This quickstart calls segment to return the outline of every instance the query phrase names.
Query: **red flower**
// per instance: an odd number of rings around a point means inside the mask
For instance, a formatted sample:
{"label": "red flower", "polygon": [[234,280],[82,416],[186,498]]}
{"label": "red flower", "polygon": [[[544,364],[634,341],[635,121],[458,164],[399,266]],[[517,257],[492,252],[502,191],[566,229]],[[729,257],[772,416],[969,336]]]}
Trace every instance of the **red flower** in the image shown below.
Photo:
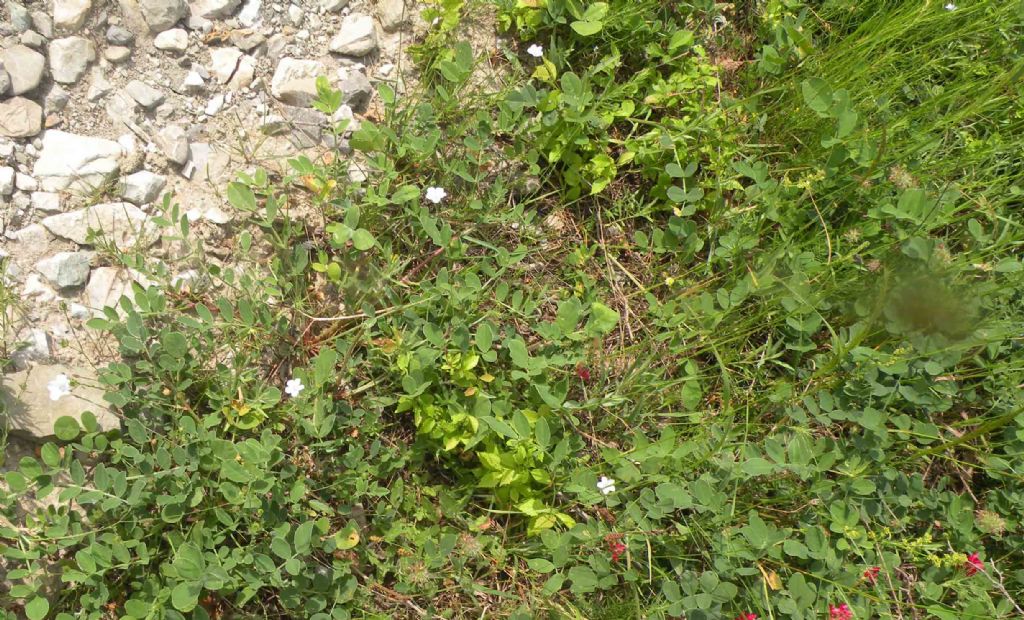
{"label": "red flower", "polygon": [[853,617],[853,611],[844,603],[837,606],[829,605],[829,616],[830,620],[851,620]]}
{"label": "red flower", "polygon": [[872,566],[865,570],[863,574],[863,578],[868,582],[873,585],[876,583],[878,576],[880,572],[880,567],[876,566]]}
{"label": "red flower", "polygon": [[627,549],[626,545],[616,540],[612,540],[614,541],[609,541],[609,547],[611,555],[611,559],[613,563],[617,562],[622,555]]}
{"label": "red flower", "polygon": [[976,574],[980,571],[984,572],[984,562],[979,558],[979,554],[976,552],[968,555],[964,568],[967,576],[972,576]]}
{"label": "red flower", "polygon": [[589,383],[591,379],[591,375],[590,370],[586,367],[582,365],[578,365],[576,369],[576,373],[579,379],[585,383]]}
{"label": "red flower", "polygon": [[735,620],[757,620],[758,616],[756,614],[745,612],[740,614]]}

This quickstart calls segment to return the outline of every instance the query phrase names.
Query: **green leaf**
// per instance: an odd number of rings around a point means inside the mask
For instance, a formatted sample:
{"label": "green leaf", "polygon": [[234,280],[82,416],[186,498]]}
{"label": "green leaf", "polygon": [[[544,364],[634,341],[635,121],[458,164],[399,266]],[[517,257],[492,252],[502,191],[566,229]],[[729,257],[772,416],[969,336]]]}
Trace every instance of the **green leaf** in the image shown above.
{"label": "green leaf", "polygon": [[54,422],[54,433],[59,440],[66,441],[71,441],[78,437],[80,431],[80,427],[77,421],[73,418],[69,416],[61,416]]}
{"label": "green leaf", "polygon": [[620,317],[618,312],[599,302],[594,302],[591,306],[590,318],[587,325],[587,331],[592,334],[599,335],[606,335],[615,329]]}
{"label": "green leaf", "polygon": [[241,211],[251,212],[257,210],[257,201],[255,195],[250,187],[242,183],[237,182],[233,182],[228,184],[227,193],[227,197],[230,204]]}
{"label": "green leaf", "polygon": [[414,200],[420,196],[420,189],[414,185],[405,185],[398,188],[391,197],[390,201],[394,204],[400,205]]}
{"label": "green leaf", "polygon": [[601,31],[604,25],[599,21],[594,21],[578,20],[572,22],[571,25],[572,29],[578,34],[585,37],[591,36]]}
{"label": "green leaf", "polygon": [[749,476],[758,476],[770,473],[774,470],[774,465],[766,459],[758,457],[754,457],[744,462],[741,466],[742,470]]}
{"label": "green leaf", "polygon": [[162,334],[161,343],[164,351],[176,358],[182,358],[187,354],[188,346],[185,336],[179,332],[170,332]]}
{"label": "green leaf", "polygon": [[809,107],[820,115],[827,115],[832,105],[833,101],[832,91],[828,84],[823,80],[819,78],[812,78],[803,82],[801,86],[804,100]]}
{"label": "green leaf", "polygon": [[37,596],[26,602],[24,609],[26,615],[29,620],[42,620],[47,614],[49,610],[49,602],[45,597]]}
{"label": "green leaf", "polygon": [[492,348],[494,335],[492,326],[486,321],[482,321],[477,327],[475,337],[476,347],[482,352],[486,352]]}
{"label": "green leaf", "polygon": [[205,567],[205,562],[201,550],[196,544],[189,542],[185,542],[178,547],[172,565],[177,571],[179,577],[189,580],[197,580],[202,578]]}
{"label": "green leaf", "polygon": [[555,565],[549,560],[542,558],[534,558],[527,561],[528,566],[533,570],[542,573],[547,573],[551,572],[555,569]]}
{"label": "green leaf", "polygon": [[340,550],[346,550],[354,548],[358,544],[360,539],[357,527],[355,523],[350,523],[345,527],[334,535],[334,540],[336,548]]}
{"label": "green leaf", "polygon": [[585,94],[583,82],[574,72],[567,72],[561,76],[560,82],[564,97],[572,105],[578,105],[582,100]]}
{"label": "green leaf", "polygon": [[376,239],[370,232],[365,229],[360,228],[355,230],[352,237],[352,241],[355,248],[360,251],[366,251],[373,247],[376,243]]}
{"label": "green leaf", "polygon": [[685,201],[687,196],[686,192],[682,189],[677,186],[670,186],[667,190],[667,195],[670,200],[677,203],[681,203]]}
{"label": "green leaf", "polygon": [[573,566],[568,572],[568,577],[572,584],[571,588],[574,593],[586,593],[593,592],[598,587],[598,579],[593,570],[585,566]]}
{"label": "green leaf", "polygon": [[293,544],[296,554],[303,554],[309,552],[310,549],[312,536],[315,525],[315,521],[306,521],[298,526],[295,531]]}
{"label": "green leaf", "polygon": [[694,34],[691,30],[682,29],[675,32],[670,39],[668,46],[669,51],[673,51],[681,47],[692,45],[694,40]]}
{"label": "green leaf", "polygon": [[197,582],[180,582],[172,589],[171,596],[171,602],[175,609],[183,612],[187,612],[195,608],[198,602],[198,597],[202,590],[201,584]]}
{"label": "green leaf", "polygon": [[40,450],[40,456],[44,464],[52,468],[58,467],[61,458],[59,450],[55,444],[51,443],[45,443]]}
{"label": "green leaf", "polygon": [[535,423],[534,430],[534,434],[539,447],[546,450],[550,443],[551,437],[549,424],[545,418],[539,418]]}
{"label": "green leaf", "polygon": [[788,555],[793,557],[804,558],[804,559],[809,557],[809,550],[806,545],[799,541],[791,539],[787,539],[783,544],[783,551]]}
{"label": "green leaf", "polygon": [[270,548],[273,553],[282,559],[288,559],[293,556],[291,547],[286,540],[278,536],[271,539]]}
{"label": "green leaf", "polygon": [[532,365],[525,342],[521,338],[517,337],[505,341],[505,346],[508,350],[513,363],[519,368],[530,369]]}

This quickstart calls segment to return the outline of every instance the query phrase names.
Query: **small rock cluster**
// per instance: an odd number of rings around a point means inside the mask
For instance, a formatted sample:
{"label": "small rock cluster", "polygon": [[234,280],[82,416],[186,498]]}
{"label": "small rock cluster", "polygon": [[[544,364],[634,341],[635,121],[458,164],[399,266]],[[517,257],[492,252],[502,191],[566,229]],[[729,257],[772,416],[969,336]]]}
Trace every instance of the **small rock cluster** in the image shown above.
{"label": "small rock cluster", "polygon": [[[13,373],[3,376],[2,394],[21,413],[8,421],[15,435],[41,440],[52,433],[52,415],[59,409],[48,405],[43,377],[60,370],[94,384],[92,364],[104,361],[104,352],[82,347],[81,324],[131,292],[131,281],[145,281],[140,274],[110,265],[103,249],[143,252],[161,260],[173,258],[173,250],[161,241],[153,219],[158,204],[169,192],[198,227],[214,237],[235,218],[222,190],[234,174],[262,166],[272,170],[282,160],[300,152],[351,155],[346,139],[364,113],[374,108],[375,83],[385,81],[401,94],[401,48],[429,27],[420,20],[413,0],[135,0],[128,2],[86,0],[4,0],[0,22],[0,279],[22,302],[8,310],[16,329],[4,338],[15,344]],[[332,118],[313,108],[319,76],[343,92],[343,105]],[[107,411],[97,397],[87,407],[96,414]],[[214,246],[210,260],[224,262],[230,258]],[[346,134],[332,130],[341,120],[348,120]],[[361,181],[360,167],[353,164],[351,180]]]}

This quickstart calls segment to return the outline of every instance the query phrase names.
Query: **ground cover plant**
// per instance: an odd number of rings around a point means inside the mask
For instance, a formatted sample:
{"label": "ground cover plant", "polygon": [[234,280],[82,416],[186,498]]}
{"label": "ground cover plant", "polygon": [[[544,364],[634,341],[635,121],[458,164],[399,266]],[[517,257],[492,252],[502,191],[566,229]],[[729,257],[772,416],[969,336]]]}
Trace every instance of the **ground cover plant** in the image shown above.
{"label": "ground cover plant", "polygon": [[[122,358],[101,375],[110,404],[124,417],[123,432],[99,433],[90,419],[58,423],[57,438],[5,476],[12,494],[59,495],[58,508],[16,516],[0,532],[3,556],[15,564],[6,615],[34,618],[510,618],[981,619],[1024,617],[1024,490],[1021,210],[1024,198],[1024,2],[773,1],[730,4],[646,0],[440,0],[427,8],[436,28],[415,49],[420,85],[403,96],[381,86],[379,119],[363,121],[350,140],[368,172],[366,182],[350,183],[343,158],[293,159],[287,175],[243,174],[224,191],[246,218],[235,239],[236,269],[206,266],[181,204],[165,199],[162,235],[194,250],[199,277],[183,283],[145,255],[118,252],[117,259],[157,281],[89,325],[116,338]],[[493,51],[460,40],[461,18],[496,9],[504,43]],[[341,100],[324,81],[317,107],[331,114]],[[499,67],[499,79],[477,80],[482,64]],[[53,572],[61,579],[57,592],[43,587]]]}

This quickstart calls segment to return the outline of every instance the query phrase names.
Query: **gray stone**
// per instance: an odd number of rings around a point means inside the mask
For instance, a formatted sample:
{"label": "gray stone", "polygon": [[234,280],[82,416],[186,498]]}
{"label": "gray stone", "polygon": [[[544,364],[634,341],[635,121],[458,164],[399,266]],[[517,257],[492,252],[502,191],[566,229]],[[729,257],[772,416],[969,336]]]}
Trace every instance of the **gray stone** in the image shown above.
{"label": "gray stone", "polygon": [[195,31],[204,34],[211,32],[213,28],[213,22],[196,14],[190,14],[186,22],[187,28],[191,31]]}
{"label": "gray stone", "polygon": [[10,76],[0,63],[0,95],[5,95],[12,85]]}
{"label": "gray stone", "polygon": [[243,55],[238,62],[237,67],[233,75],[228,82],[227,86],[233,90],[239,90],[249,86],[254,82],[256,67],[256,60],[253,56],[247,55]]}
{"label": "gray stone", "polygon": [[224,94],[217,94],[209,100],[203,112],[208,116],[214,116],[222,109],[225,103],[225,98]]}
{"label": "gray stone", "polygon": [[271,92],[274,97],[283,103],[294,106],[308,107],[317,98],[316,78],[325,74],[325,68],[323,64],[314,60],[303,60],[287,57],[280,60],[271,81]]}
{"label": "gray stone", "polygon": [[161,32],[171,28],[179,21],[188,15],[188,7],[184,0],[139,0],[138,4],[145,20],[152,32]]}
{"label": "gray stone", "polygon": [[33,90],[40,84],[45,68],[45,56],[23,45],[15,45],[0,51],[0,59],[9,75],[11,82],[11,93],[16,96]]}
{"label": "gray stone", "polygon": [[297,149],[304,149],[314,147],[322,141],[323,130],[327,123],[327,117],[320,111],[308,108],[283,106],[282,111],[284,121],[290,130],[288,139]]}
{"label": "gray stone", "polygon": [[53,19],[55,27],[62,30],[72,32],[77,31],[84,23],[88,14],[91,9],[91,0],[53,0]]}
{"label": "gray stone", "polygon": [[390,32],[397,30],[409,22],[411,15],[411,11],[407,11],[404,0],[377,0],[376,14],[384,30]]}
{"label": "gray stone", "polygon": [[330,119],[336,126],[343,121],[347,121],[343,132],[345,136],[349,136],[355,131],[359,129],[360,124],[358,118],[357,120],[351,107],[343,104],[335,112]]}
{"label": "gray stone", "polygon": [[135,36],[130,30],[118,25],[110,25],[105,34],[107,42],[114,45],[125,46],[130,46],[134,41]]}
{"label": "gray stone", "polygon": [[61,202],[59,193],[35,191],[31,197],[31,204],[33,209],[40,212],[52,214],[61,212]]}
{"label": "gray stone", "polygon": [[247,28],[251,28],[257,25],[260,20],[260,11],[263,0],[246,0],[241,10],[238,14],[237,18],[240,24]]}
{"label": "gray stone", "polygon": [[287,37],[282,33],[278,33],[269,37],[267,41],[267,55],[272,60],[280,59],[288,43]]}
{"label": "gray stone", "polygon": [[0,135],[11,137],[22,138],[34,136],[42,130],[42,108],[32,100],[21,97],[15,97],[8,100],[0,102]]}
{"label": "gray stone", "polygon": [[105,110],[108,117],[116,127],[136,131],[139,106],[134,100],[122,91],[117,91],[112,94],[105,105]]}
{"label": "gray stone", "polygon": [[175,28],[159,33],[154,39],[154,47],[161,50],[179,53],[184,52],[188,46],[188,33],[183,29]]}
{"label": "gray stone", "polygon": [[49,130],[43,133],[41,157],[34,163],[33,174],[39,179],[42,189],[46,191],[90,191],[100,186],[119,170],[119,160],[123,153],[121,146],[116,142],[99,138],[82,136],[57,130]]}
{"label": "gray stone", "polygon": [[106,77],[103,71],[96,68],[94,68],[91,75],[90,84],[87,93],[88,100],[94,102],[101,99],[111,92],[113,87]]}
{"label": "gray stone", "polygon": [[290,23],[294,26],[297,27],[302,24],[304,17],[304,11],[299,7],[293,4],[290,4],[287,10]]}
{"label": "gray stone", "polygon": [[214,48],[210,50],[211,61],[210,66],[210,71],[219,83],[224,84],[228,83],[234,74],[238,66],[243,54],[239,49],[231,47],[223,47],[219,48]]}
{"label": "gray stone", "polygon": [[207,19],[212,19],[228,17],[236,11],[241,4],[241,0],[199,0],[191,2],[191,13]]}
{"label": "gray stone", "polygon": [[325,11],[335,13],[340,11],[349,4],[349,0],[320,0],[320,5]]}
{"label": "gray stone", "polygon": [[50,89],[44,100],[44,114],[50,114],[60,112],[65,108],[70,98],[70,94],[58,84],[54,84]]}
{"label": "gray stone", "polygon": [[18,190],[27,191],[35,191],[39,188],[38,181],[30,175],[18,172],[15,177],[15,185]]}
{"label": "gray stone", "polygon": [[157,240],[153,234],[156,228],[147,215],[137,207],[127,202],[116,202],[95,205],[74,211],[44,218],[40,223],[53,234],[81,245],[89,243],[91,238],[90,231],[97,231],[99,237],[111,243],[120,251],[130,250],[140,243],[148,246]]}
{"label": "gray stone", "polygon": [[43,281],[37,274],[31,274],[26,278],[22,288],[21,297],[24,299],[31,299],[39,303],[46,303],[55,300],[57,296],[56,292],[46,284]]}
{"label": "gray stone", "polygon": [[120,189],[120,195],[123,199],[140,206],[154,201],[166,185],[166,177],[144,170],[126,176]]}
{"label": "gray stone", "polygon": [[161,150],[168,160],[177,164],[183,165],[188,161],[189,155],[189,141],[188,136],[184,128],[179,125],[169,125],[159,132],[155,141],[157,145]]}
{"label": "gray stone", "polygon": [[369,103],[374,91],[369,79],[362,72],[354,70],[339,71],[340,80],[337,86],[340,90],[342,94],[342,101],[351,107],[356,110],[364,110]]}
{"label": "gray stone", "polygon": [[14,191],[15,170],[11,167],[0,167],[0,196],[10,196]]}
{"label": "gray stone", "polygon": [[133,80],[125,86],[125,93],[147,110],[151,110],[165,101],[165,96],[162,92],[150,86],[139,80]]}
{"label": "gray stone", "polygon": [[[2,376],[2,394],[9,426],[14,433],[40,440],[45,440],[54,437],[54,423],[63,416],[71,417],[80,423],[85,412],[91,412],[102,432],[120,428],[120,419],[108,409],[103,398],[104,390],[100,386],[95,372],[87,367],[72,368],[62,365],[38,365],[24,371]],[[51,391],[47,386],[61,375],[67,377],[71,384],[70,393],[54,401],[51,397]]]}
{"label": "gray stone", "polygon": [[51,76],[57,82],[67,84],[74,84],[84,75],[90,63],[96,59],[96,52],[93,43],[84,37],[74,36],[52,41],[48,46]]}
{"label": "gray stone", "polygon": [[24,32],[32,27],[32,20],[29,11],[23,6],[17,3],[12,0],[8,0],[7,7],[11,20],[11,24],[16,32],[20,33]]}
{"label": "gray stone", "polygon": [[51,349],[52,341],[48,333],[42,329],[34,328],[17,342],[18,348],[11,354],[11,360],[16,369],[27,369],[32,362],[48,361],[51,357]]}
{"label": "gray stone", "polygon": [[79,303],[72,303],[69,310],[69,314],[72,319],[81,320],[87,320],[91,315],[91,313],[87,307]]}
{"label": "gray stone", "polygon": [[20,39],[22,44],[29,47],[41,51],[46,43],[47,39],[40,34],[32,30],[28,30],[23,32]]}
{"label": "gray stone", "polygon": [[35,266],[36,270],[59,289],[84,285],[88,280],[93,254],[89,252],[61,252],[37,262]]}
{"label": "gray stone", "polygon": [[372,17],[364,14],[353,13],[343,19],[338,34],[330,40],[329,51],[344,55],[361,57],[371,53],[377,49],[378,45],[376,26]]}
{"label": "gray stone", "polygon": [[105,307],[118,307],[121,297],[126,297],[132,301],[134,297],[130,282],[133,280],[145,287],[153,284],[138,272],[111,267],[100,267],[93,270],[90,276],[89,282],[85,290],[85,305],[97,313]]}
{"label": "gray stone", "polygon": [[180,91],[188,94],[196,94],[202,92],[206,86],[203,78],[197,71],[190,71],[184,79],[180,88]]}
{"label": "gray stone", "polygon": [[131,55],[131,50],[129,47],[119,46],[108,46],[103,53],[105,59],[114,64],[120,64],[128,60]]}
{"label": "gray stone", "polygon": [[350,182],[356,184],[364,182],[368,179],[368,175],[364,166],[354,161],[350,162],[347,173]]}
{"label": "gray stone", "polygon": [[241,29],[232,31],[230,38],[230,43],[243,51],[248,52],[259,47],[266,42],[266,37],[260,32],[249,29]]}
{"label": "gray stone", "polygon": [[48,39],[53,38],[54,34],[53,22],[50,16],[44,11],[33,11],[32,16],[33,28]]}

